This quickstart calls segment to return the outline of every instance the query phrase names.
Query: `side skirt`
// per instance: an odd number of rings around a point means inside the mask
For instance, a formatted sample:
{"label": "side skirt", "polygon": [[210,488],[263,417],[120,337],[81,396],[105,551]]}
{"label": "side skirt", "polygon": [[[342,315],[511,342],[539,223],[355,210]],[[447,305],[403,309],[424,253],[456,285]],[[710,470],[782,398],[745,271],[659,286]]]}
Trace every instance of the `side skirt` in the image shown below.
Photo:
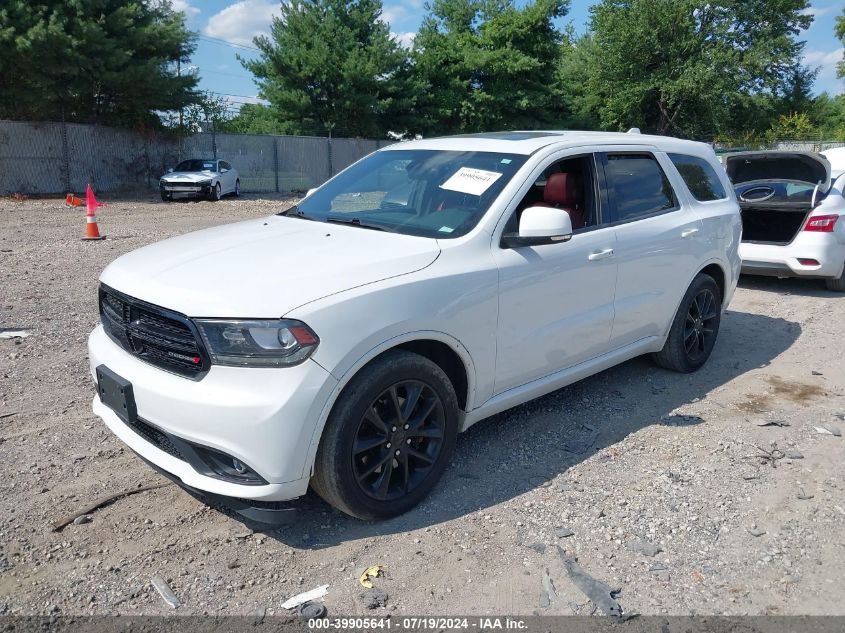
{"label": "side skirt", "polygon": [[535,380],[527,384],[512,388],[492,397],[479,407],[466,414],[461,430],[464,431],[478,421],[544,395],[643,354],[656,351],[662,342],[659,337],[646,337],[621,348]]}

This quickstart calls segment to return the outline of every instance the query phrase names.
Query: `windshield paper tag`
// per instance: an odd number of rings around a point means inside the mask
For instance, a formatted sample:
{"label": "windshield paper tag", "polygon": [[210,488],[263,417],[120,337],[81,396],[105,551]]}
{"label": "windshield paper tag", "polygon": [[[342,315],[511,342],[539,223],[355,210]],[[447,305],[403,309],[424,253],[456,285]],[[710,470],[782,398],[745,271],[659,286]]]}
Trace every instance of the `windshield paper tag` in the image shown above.
{"label": "windshield paper tag", "polygon": [[443,189],[479,196],[485,192],[503,174],[472,168],[462,167],[450,177],[447,181],[439,186]]}

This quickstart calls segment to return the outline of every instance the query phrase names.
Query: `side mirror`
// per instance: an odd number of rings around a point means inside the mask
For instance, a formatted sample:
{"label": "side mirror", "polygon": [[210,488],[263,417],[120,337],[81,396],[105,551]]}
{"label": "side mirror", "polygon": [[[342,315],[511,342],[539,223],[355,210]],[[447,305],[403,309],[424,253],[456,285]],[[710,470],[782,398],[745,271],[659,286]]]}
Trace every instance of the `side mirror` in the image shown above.
{"label": "side mirror", "polygon": [[227,173],[229,170],[225,168],[221,168],[220,171],[220,173]]}
{"label": "side mirror", "polygon": [[524,209],[520,219],[518,233],[503,234],[501,243],[504,248],[515,248],[529,246],[537,246],[567,241],[571,239],[573,230],[570,216],[566,211],[551,207],[531,207]]}
{"label": "side mirror", "polygon": [[312,188],[308,189],[305,195],[305,197],[307,197],[309,196],[317,190],[316,186],[315,188]]}
{"label": "side mirror", "polygon": [[174,172],[174,168],[168,168],[167,171],[167,173],[172,173]]}

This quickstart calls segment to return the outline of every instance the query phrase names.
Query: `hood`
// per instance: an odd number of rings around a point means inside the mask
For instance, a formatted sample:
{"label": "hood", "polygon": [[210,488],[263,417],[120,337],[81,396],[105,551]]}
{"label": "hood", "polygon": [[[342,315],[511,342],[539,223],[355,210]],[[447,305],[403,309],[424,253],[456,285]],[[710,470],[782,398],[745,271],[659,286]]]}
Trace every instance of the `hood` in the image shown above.
{"label": "hood", "polygon": [[203,230],[155,243],[122,256],[109,265],[100,276],[102,282],[133,297],[194,317],[279,318],[296,307],[332,294],[425,268],[437,258],[440,252],[437,240],[286,217],[272,216]]}
{"label": "hood", "polygon": [[820,190],[825,192],[830,188],[831,167],[829,161],[819,154],[780,151],[734,153],[725,157],[725,167],[729,178],[734,185],[751,182],[778,180],[807,183],[813,185],[821,183]]}
{"label": "hood", "polygon": [[209,179],[215,176],[217,173],[210,170],[199,172],[171,172],[164,175],[161,179],[168,180],[176,180],[196,182]]}

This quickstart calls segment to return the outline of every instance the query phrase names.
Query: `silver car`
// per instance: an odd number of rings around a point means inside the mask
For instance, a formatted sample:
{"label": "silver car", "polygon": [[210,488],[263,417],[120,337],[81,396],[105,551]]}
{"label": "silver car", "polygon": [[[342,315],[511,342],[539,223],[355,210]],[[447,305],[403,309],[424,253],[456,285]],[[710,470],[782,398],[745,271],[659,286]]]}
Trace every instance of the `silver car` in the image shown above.
{"label": "silver car", "polygon": [[214,159],[190,159],[180,162],[175,169],[170,169],[160,180],[160,193],[163,201],[170,201],[176,198],[202,197],[217,201],[226,194],[240,195],[240,183],[238,171],[233,168],[227,161]]}

